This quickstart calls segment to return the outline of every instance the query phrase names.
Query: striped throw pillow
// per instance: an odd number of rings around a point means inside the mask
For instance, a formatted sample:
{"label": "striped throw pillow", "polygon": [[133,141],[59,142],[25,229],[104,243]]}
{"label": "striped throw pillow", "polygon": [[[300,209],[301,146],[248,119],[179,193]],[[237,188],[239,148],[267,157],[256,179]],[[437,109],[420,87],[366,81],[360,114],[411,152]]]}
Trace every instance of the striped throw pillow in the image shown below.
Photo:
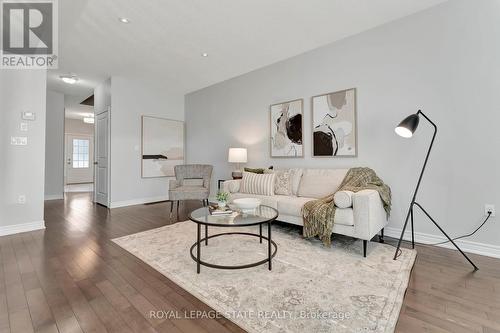
{"label": "striped throw pillow", "polygon": [[274,194],[274,186],[275,174],[258,174],[247,172],[243,172],[243,176],[241,184],[241,192],[243,193],[263,195],[269,195],[269,196]]}

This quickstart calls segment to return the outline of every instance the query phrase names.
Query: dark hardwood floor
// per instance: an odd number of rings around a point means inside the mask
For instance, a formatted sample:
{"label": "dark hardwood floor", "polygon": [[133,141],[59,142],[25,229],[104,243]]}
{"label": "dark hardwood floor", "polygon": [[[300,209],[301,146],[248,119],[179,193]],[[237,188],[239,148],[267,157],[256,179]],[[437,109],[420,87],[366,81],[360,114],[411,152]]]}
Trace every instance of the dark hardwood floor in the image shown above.
{"label": "dark hardwood floor", "polygon": [[[83,193],[70,193],[66,200],[47,201],[45,213],[46,230],[0,237],[0,332],[211,332],[241,332],[240,328],[225,318],[205,319],[150,318],[150,311],[159,310],[210,310],[210,308],[144,263],[112,243],[110,239],[172,223],[169,217],[169,205],[165,203],[135,206],[108,210],[90,202],[90,195]],[[470,268],[457,252],[428,246],[418,246],[418,255],[397,327],[396,332],[500,332],[500,260],[475,255],[471,256],[481,269],[472,275]],[[185,220],[187,211],[201,204],[193,202],[181,206],[180,220]]]}

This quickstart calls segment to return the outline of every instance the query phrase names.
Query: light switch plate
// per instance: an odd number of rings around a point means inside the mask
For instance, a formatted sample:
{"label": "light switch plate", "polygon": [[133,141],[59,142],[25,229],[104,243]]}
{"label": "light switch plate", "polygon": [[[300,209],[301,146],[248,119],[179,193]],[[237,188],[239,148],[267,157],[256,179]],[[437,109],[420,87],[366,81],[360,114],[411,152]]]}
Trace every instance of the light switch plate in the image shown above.
{"label": "light switch plate", "polygon": [[28,123],[26,122],[21,122],[20,125],[20,131],[28,131]]}
{"label": "light switch plate", "polygon": [[19,145],[23,146],[27,145],[27,137],[11,137],[11,145]]}
{"label": "light switch plate", "polygon": [[34,121],[36,118],[36,114],[34,112],[24,111],[22,113],[22,119],[25,120],[29,120]]}

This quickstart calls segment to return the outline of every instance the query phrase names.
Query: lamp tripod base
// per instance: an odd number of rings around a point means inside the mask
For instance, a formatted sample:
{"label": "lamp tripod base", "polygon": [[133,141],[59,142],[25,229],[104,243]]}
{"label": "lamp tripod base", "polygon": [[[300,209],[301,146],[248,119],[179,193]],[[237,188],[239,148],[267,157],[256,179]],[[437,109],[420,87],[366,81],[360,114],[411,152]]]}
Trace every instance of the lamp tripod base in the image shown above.
{"label": "lamp tripod base", "polygon": [[422,211],[433,223],[446,237],[474,268],[474,272],[478,270],[478,268],[472,261],[460,248],[453,240],[439,225],[421,205],[417,202],[413,201],[410,205],[400,238],[399,239],[396,251],[393,259],[395,260],[398,258],[402,240],[408,223],[411,217],[411,226],[412,248],[415,248],[414,234],[413,211],[414,206],[419,207]]}

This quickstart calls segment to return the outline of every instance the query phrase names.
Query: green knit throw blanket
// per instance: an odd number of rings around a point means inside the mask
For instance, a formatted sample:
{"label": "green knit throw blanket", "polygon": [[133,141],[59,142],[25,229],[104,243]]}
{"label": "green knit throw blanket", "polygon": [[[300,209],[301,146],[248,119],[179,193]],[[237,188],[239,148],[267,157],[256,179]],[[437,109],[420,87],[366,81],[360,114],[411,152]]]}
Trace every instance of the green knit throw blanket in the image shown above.
{"label": "green knit throw blanket", "polygon": [[[325,246],[331,246],[331,236],[332,232],[336,207],[335,207],[333,198],[335,193],[323,198],[307,202],[302,209],[304,229],[303,230],[303,237],[308,238],[318,236]],[[349,169],[349,170],[342,182],[337,191],[345,190],[355,192],[367,189],[372,189],[378,191],[388,218],[390,213],[391,205],[391,192],[390,187],[385,184],[376,174],[372,169],[364,167],[358,167]]]}

